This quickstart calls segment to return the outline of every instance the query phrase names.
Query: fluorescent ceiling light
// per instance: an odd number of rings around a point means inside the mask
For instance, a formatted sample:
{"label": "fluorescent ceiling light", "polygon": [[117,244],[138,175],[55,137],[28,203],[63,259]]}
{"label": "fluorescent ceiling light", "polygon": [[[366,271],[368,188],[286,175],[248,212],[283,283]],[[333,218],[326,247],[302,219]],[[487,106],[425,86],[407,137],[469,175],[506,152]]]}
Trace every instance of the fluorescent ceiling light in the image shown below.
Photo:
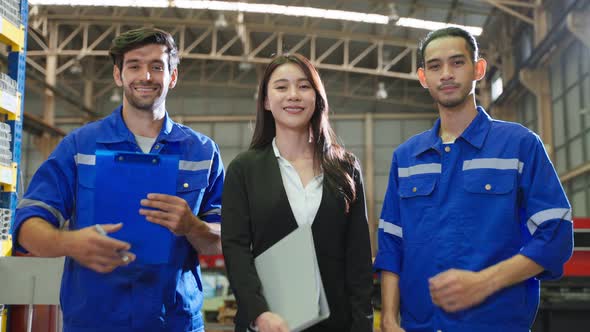
{"label": "fluorescent ceiling light", "polygon": [[304,16],[309,17],[342,20],[371,23],[380,24],[387,24],[389,20],[387,16],[383,15],[338,10],[322,9],[318,8],[269,4],[220,1],[205,1],[177,0],[173,2],[175,6],[179,8],[200,9],[204,9],[226,11],[251,12],[283,15],[292,16]]}
{"label": "fluorescent ceiling light", "polygon": [[378,89],[376,92],[375,96],[378,100],[382,100],[387,99],[388,95],[387,91],[385,88],[385,83],[383,82],[379,82],[378,85]]}
{"label": "fluorescent ceiling light", "polygon": [[[163,8],[168,7],[222,11],[229,11],[267,14],[330,19],[369,23],[376,24],[389,24],[390,17],[386,15],[373,14],[348,11],[296,6],[290,6],[271,4],[219,1],[185,0],[29,0],[29,5],[55,5],[78,6],[102,6]],[[455,26],[463,28],[478,37],[482,32],[482,28],[469,26],[464,26],[439,22],[422,20],[418,19],[401,17],[395,24],[399,26],[430,30],[434,30],[450,26]]]}
{"label": "fluorescent ceiling light", "polygon": [[118,89],[114,88],[112,94],[109,98],[110,101],[114,103],[118,103],[121,102],[122,98],[120,93]]}
{"label": "fluorescent ceiling light", "polygon": [[107,6],[130,7],[156,7],[160,8],[171,7],[193,9],[202,9],[222,11],[229,11],[272,14],[292,16],[304,16],[308,17],[352,21],[379,24],[388,24],[389,16],[348,11],[324,9],[308,7],[278,5],[272,4],[264,4],[223,1],[178,0],[174,1],[164,0],[29,0],[29,5],[52,5],[75,6]]}
{"label": "fluorescent ceiling light", "polygon": [[429,30],[437,30],[442,28],[451,27],[458,27],[464,29],[472,34],[472,35],[477,36],[481,35],[483,29],[479,27],[467,26],[433,21],[429,21],[417,19],[412,18],[402,17],[395,24],[399,26],[415,28]]}
{"label": "fluorescent ceiling light", "polygon": [[168,0],[98,0],[100,1],[94,0],[28,0],[29,5],[51,5],[74,6],[100,6],[107,7],[105,6],[128,7],[137,7],[160,8],[164,8],[169,7],[170,3]]}
{"label": "fluorescent ceiling light", "polygon": [[491,87],[491,97],[492,101],[493,101],[497,100],[499,96],[503,93],[503,81],[501,76],[499,76],[494,79],[493,80]]}

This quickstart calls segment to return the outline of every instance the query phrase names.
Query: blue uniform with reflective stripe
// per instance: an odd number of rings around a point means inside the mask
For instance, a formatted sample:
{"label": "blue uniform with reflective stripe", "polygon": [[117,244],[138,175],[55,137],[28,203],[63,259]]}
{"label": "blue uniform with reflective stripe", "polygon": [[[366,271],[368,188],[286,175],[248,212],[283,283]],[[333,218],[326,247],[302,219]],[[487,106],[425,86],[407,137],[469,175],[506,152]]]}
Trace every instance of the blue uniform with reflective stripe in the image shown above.
{"label": "blue uniform with reflective stripe", "polygon": [[[204,331],[203,321],[200,311],[203,299],[197,253],[185,237],[174,237],[169,264],[153,265],[141,265],[135,262],[125,267],[120,267],[108,274],[98,274],[80,265],[70,258],[66,259],[61,290],[61,304],[63,312],[65,332]],[[32,179],[27,192],[19,204],[16,215],[15,239],[22,222],[32,217],[41,217],[59,228],[66,220],[70,220],[70,229],[79,229],[79,220],[93,217],[94,195],[95,151],[99,149],[140,152],[134,136],[125,125],[120,106],[108,117],[80,128],[65,137],[48,159],[40,167]],[[206,222],[220,222],[221,196],[224,173],[217,145],[209,138],[171,120],[167,113],[162,129],[150,153],[176,155],[180,157],[177,185],[177,196],[185,199],[196,215]]]}
{"label": "blue uniform with reflective stripe", "polygon": [[[572,253],[572,234],[571,209],[555,171],[538,136],[519,124],[494,120],[479,106],[478,114],[469,126],[453,144],[443,144],[438,135],[440,124],[439,119],[432,129],[411,138],[394,151],[388,186],[384,201],[379,228],[379,248],[375,263],[376,269],[390,271],[399,275],[400,307],[403,327],[409,332],[451,331],[506,332],[528,332],[533,322],[539,301],[539,280],[559,278],[563,271],[563,265]],[[546,270],[538,276],[499,291],[475,307],[455,313],[447,313],[432,303],[428,287],[428,278],[452,268],[479,271],[517,254],[521,254],[541,265]]]}

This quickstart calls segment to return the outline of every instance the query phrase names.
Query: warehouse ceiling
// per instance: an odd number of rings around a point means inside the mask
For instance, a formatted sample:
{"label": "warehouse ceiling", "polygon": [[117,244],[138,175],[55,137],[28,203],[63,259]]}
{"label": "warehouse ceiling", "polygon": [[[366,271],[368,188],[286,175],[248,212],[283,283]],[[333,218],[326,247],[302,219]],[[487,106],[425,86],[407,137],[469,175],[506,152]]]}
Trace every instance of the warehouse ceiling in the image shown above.
{"label": "warehouse ceiling", "polygon": [[[202,91],[208,95],[220,95],[252,96],[264,66],[274,54],[285,52],[299,52],[312,59],[320,70],[330,96],[346,100],[363,100],[385,104],[398,105],[400,109],[412,111],[432,111],[433,107],[429,97],[416,81],[416,43],[428,31],[420,29],[401,27],[395,24],[395,17],[406,17],[479,27],[484,27],[494,9],[509,6],[529,6],[535,1],[467,0],[406,0],[390,1],[317,0],[309,1],[266,1],[261,2],[293,6],[304,6],[388,15],[392,18],[389,24],[373,24],[327,19],[296,17],[291,16],[172,8],[75,7],[61,6],[32,6],[30,10],[27,61],[30,77],[53,84],[64,94],[81,100],[85,94],[93,100],[110,96],[114,88],[112,77],[112,65],[107,51],[114,36],[123,31],[141,26],[155,26],[171,32],[177,41],[181,53],[180,85],[185,88],[199,86],[192,91]],[[381,82],[388,96],[378,101],[375,96]],[[55,71],[55,82],[51,76]]]}

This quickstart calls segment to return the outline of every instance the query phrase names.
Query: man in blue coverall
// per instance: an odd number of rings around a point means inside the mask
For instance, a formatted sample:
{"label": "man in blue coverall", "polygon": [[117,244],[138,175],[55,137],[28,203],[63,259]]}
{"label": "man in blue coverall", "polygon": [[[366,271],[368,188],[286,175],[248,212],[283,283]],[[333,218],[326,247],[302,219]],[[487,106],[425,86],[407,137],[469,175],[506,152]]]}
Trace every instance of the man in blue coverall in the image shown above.
{"label": "man in blue coverall", "polygon": [[[67,135],[36,173],[17,209],[14,236],[16,249],[26,249],[34,255],[48,257],[67,256],[60,290],[65,332],[204,331],[203,320],[200,310],[203,299],[198,254],[216,254],[221,252],[219,226],[222,188],[224,173],[217,145],[209,138],[171,120],[165,106],[166,95],[177,83],[179,58],[177,48],[171,35],[159,29],[143,28],[125,32],[114,39],[110,52],[114,63],[113,76],[116,84],[124,90],[123,104],[107,117],[78,129]],[[96,153],[98,149],[180,156],[178,178],[175,184],[176,196],[153,193],[142,199],[137,213],[144,216],[147,221],[163,226],[174,234],[169,262],[165,264],[143,264],[137,261],[130,244],[102,234],[98,228],[80,226],[102,222],[93,219]],[[125,219],[122,223],[102,225],[106,233],[114,233],[125,227]],[[63,229],[64,223],[69,220],[69,229]]]}
{"label": "man in blue coverall", "polygon": [[458,27],[430,32],[419,47],[420,64],[418,75],[421,85],[428,90],[437,104],[440,117],[432,129],[412,137],[394,152],[379,228],[379,248],[374,267],[381,272],[382,302],[382,331],[432,332],[437,331],[468,332],[526,332],[531,328],[539,302],[539,280],[560,278],[565,263],[572,253],[572,223],[570,206],[554,169],[538,136],[521,125],[492,119],[481,107],[476,107],[474,94],[475,82],[485,77],[486,62],[478,57],[477,44],[473,36]]}

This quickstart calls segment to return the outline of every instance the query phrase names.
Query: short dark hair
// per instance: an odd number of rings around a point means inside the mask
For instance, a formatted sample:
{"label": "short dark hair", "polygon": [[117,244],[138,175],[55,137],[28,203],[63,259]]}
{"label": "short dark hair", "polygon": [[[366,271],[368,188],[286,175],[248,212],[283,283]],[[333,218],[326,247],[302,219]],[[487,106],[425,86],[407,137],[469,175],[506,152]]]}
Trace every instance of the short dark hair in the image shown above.
{"label": "short dark hair", "polygon": [[163,45],[167,47],[167,52],[169,56],[168,62],[169,70],[172,71],[177,67],[180,61],[179,59],[178,50],[173,38],[169,33],[160,29],[147,27],[144,27],[136,29],[130,30],[117,36],[112,42],[109,52],[115,66],[117,66],[121,71],[125,53],[150,44]]}
{"label": "short dark hair", "polygon": [[461,28],[457,27],[446,27],[448,28],[439,29],[431,32],[427,34],[425,38],[420,41],[418,51],[418,57],[420,67],[424,67],[425,63],[424,54],[425,56],[425,51],[429,43],[436,39],[447,37],[459,37],[464,39],[465,41],[472,60],[474,62],[479,58],[477,41],[474,36],[467,31]]}

